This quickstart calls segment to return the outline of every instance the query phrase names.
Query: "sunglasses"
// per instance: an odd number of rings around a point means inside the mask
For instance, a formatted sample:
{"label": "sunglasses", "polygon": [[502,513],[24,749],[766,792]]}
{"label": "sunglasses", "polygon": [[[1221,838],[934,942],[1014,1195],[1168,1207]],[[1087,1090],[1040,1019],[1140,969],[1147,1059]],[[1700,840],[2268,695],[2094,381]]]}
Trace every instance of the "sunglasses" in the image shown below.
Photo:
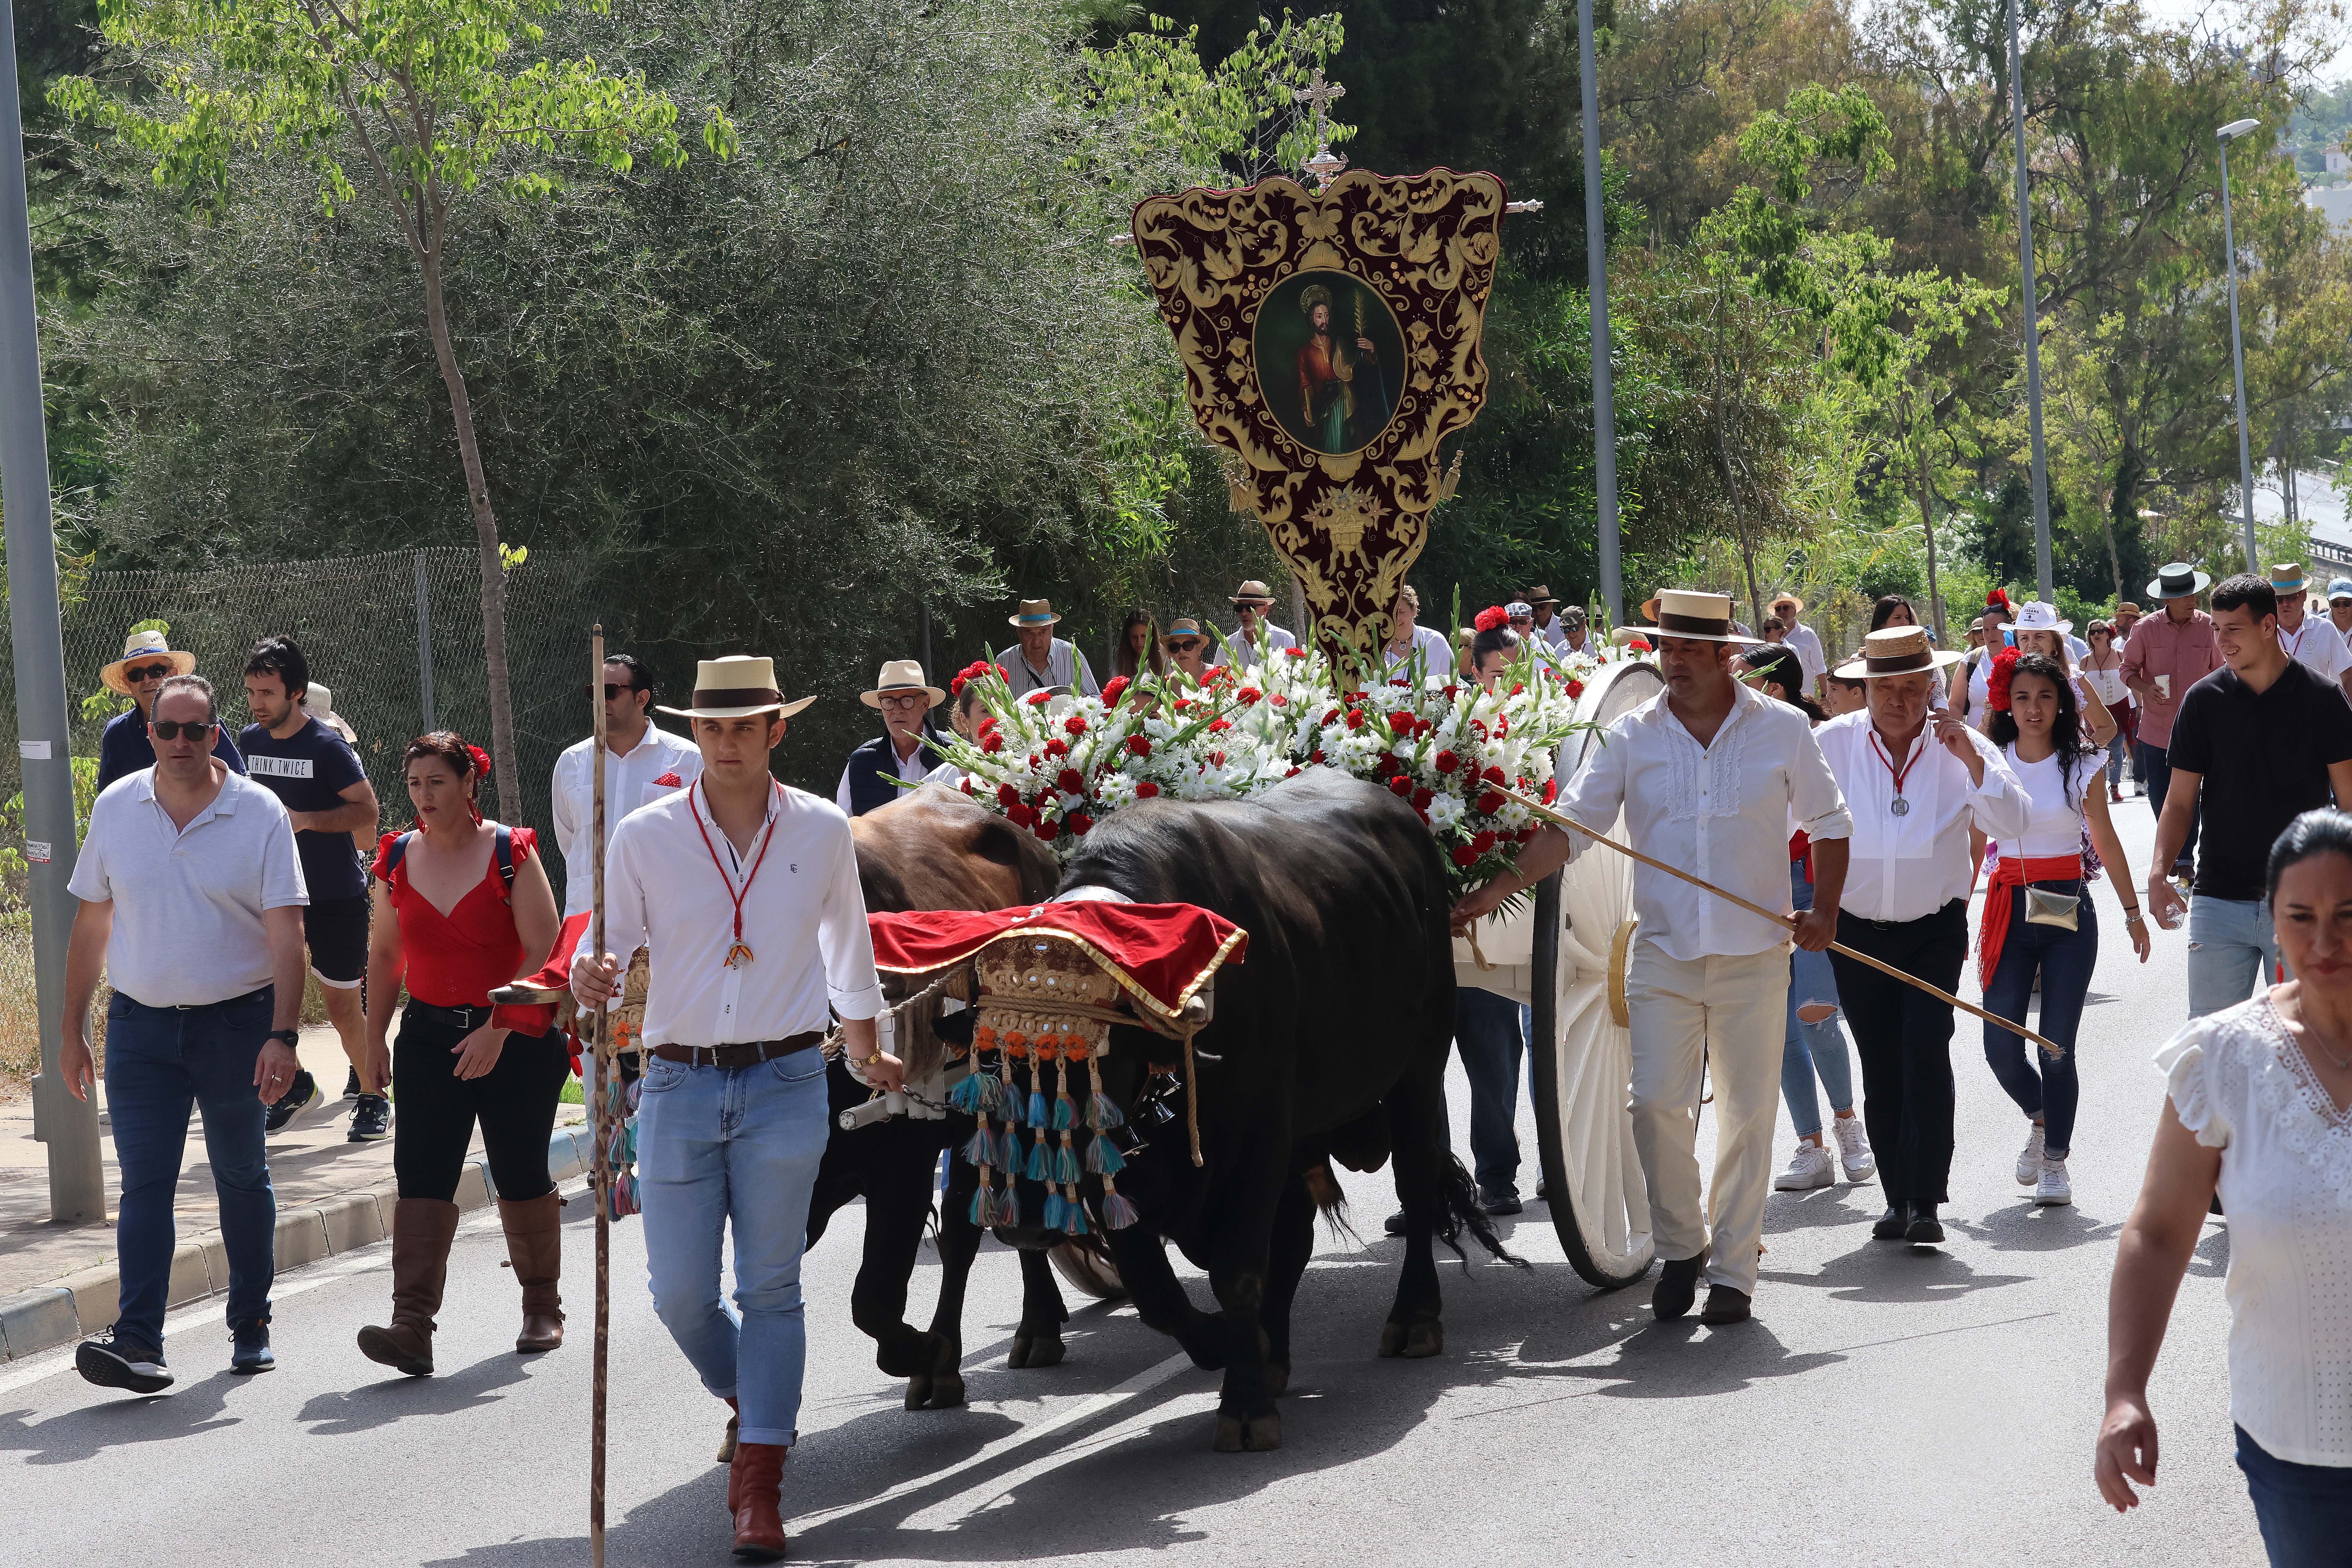
{"label": "sunglasses", "polygon": [[[631,685],[606,682],[603,687],[603,699],[607,701],[615,700],[620,694],[631,692],[636,689]],[[595,694],[596,688],[592,684],[583,686],[583,692],[592,696]]]}
{"label": "sunglasses", "polygon": [[127,667],[123,672],[126,682],[138,683],[164,679],[173,673],[173,666],[166,662],[141,667]]}
{"label": "sunglasses", "polygon": [[1199,638],[1172,638],[1168,641],[1167,646],[1171,651],[1187,653],[1195,650],[1202,645]]}
{"label": "sunglasses", "polygon": [[178,740],[184,734],[186,738],[195,741],[203,740],[215,727],[214,721],[182,721],[152,720],[151,725],[155,738],[166,741]]}

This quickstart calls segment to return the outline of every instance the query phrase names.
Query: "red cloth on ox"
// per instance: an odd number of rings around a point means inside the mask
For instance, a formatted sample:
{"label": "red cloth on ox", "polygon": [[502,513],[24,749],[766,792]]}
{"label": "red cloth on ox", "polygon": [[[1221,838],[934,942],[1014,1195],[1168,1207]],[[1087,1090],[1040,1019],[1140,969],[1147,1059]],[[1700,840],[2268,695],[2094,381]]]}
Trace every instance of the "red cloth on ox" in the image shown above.
{"label": "red cloth on ox", "polygon": [[1046,903],[993,911],[940,910],[868,914],[877,968],[894,973],[923,973],[961,963],[992,942],[1017,934],[1045,933],[1074,939],[1134,997],[1162,1017],[1171,1018],[1224,962],[1243,962],[1248,933],[1213,912],[1188,904],[1126,904],[1083,901]]}

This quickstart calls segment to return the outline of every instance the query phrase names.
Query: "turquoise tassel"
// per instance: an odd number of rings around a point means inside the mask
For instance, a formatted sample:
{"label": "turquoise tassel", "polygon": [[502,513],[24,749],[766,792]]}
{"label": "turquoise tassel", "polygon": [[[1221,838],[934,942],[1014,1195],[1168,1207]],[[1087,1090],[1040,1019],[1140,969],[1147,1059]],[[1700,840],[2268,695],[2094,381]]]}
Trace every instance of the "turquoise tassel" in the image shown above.
{"label": "turquoise tassel", "polygon": [[1066,1131],[1073,1127],[1075,1121],[1075,1107],[1073,1101],[1066,1095],[1057,1095],[1054,1102],[1052,1125],[1055,1131]]}
{"label": "turquoise tassel", "polygon": [[1027,1179],[1042,1183],[1047,1180],[1047,1158],[1045,1146],[1042,1139],[1033,1144],[1026,1164],[1025,1173]]}
{"label": "turquoise tassel", "polygon": [[1068,1236],[1082,1236],[1087,1234],[1088,1225],[1082,1202],[1075,1199],[1066,1201],[1063,1228]]}
{"label": "turquoise tassel", "polygon": [[970,1219],[976,1228],[988,1229],[992,1222],[992,1194],[990,1187],[983,1185],[975,1191],[970,1209]]}
{"label": "turquoise tassel", "polygon": [[981,1086],[979,1092],[982,1100],[981,1109],[983,1114],[1001,1116],[1004,1113],[1006,1098],[1003,1080],[992,1073],[974,1075]]}
{"label": "turquoise tassel", "polygon": [[950,1095],[950,1103],[952,1108],[966,1114],[976,1115],[980,1113],[985,1100],[982,1076],[975,1072],[968,1076],[958,1084]]}
{"label": "turquoise tassel", "polygon": [[982,1125],[967,1142],[962,1152],[966,1160],[975,1167],[993,1164],[993,1136],[986,1126]]}
{"label": "turquoise tassel", "polygon": [[1080,1171],[1077,1158],[1072,1147],[1066,1142],[1055,1153],[1053,1180],[1066,1184],[1075,1184],[1080,1178]]}
{"label": "turquoise tassel", "polygon": [[1033,1088],[1027,1101],[1027,1123],[1034,1128],[1042,1129],[1048,1127],[1051,1114],[1046,1099],[1041,1089]]}
{"label": "turquoise tassel", "polygon": [[1136,1224],[1139,1216],[1130,1200],[1114,1191],[1107,1191],[1102,1203],[1102,1217],[1105,1227],[1110,1229],[1124,1229]]}
{"label": "turquoise tassel", "polygon": [[1044,1223],[1045,1228],[1050,1230],[1064,1229],[1066,1214],[1067,1206],[1066,1201],[1057,1192],[1049,1192],[1045,1201]]}
{"label": "turquoise tassel", "polygon": [[1098,1132],[1122,1124],[1125,1119],[1117,1105],[1106,1095],[1097,1092],[1092,1096],[1088,1114],[1088,1124]]}
{"label": "turquoise tassel", "polygon": [[1089,1144],[1086,1160],[1087,1170],[1098,1174],[1115,1174],[1125,1168],[1125,1161],[1118,1150],[1108,1138],[1097,1134]]}

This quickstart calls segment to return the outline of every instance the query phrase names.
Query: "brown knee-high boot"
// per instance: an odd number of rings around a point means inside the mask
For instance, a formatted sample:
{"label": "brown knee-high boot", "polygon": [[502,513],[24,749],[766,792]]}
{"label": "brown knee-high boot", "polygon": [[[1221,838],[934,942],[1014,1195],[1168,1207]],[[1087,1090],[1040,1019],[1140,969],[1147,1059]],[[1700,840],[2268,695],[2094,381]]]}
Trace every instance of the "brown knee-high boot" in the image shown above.
{"label": "brown knee-high boot", "polygon": [[516,1342],[517,1353],[544,1352],[562,1346],[564,1321],[558,1288],[561,1267],[560,1197],[552,1190],[538,1198],[518,1202],[498,1201],[508,1242],[510,1261],[522,1292],[523,1324]]}
{"label": "brown knee-high boot", "polygon": [[365,1326],[358,1333],[358,1346],[368,1358],[414,1376],[433,1373],[432,1335],[446,1281],[449,1250],[461,1212],[453,1201],[401,1198],[395,1205],[393,1242],[393,1313],[390,1327]]}

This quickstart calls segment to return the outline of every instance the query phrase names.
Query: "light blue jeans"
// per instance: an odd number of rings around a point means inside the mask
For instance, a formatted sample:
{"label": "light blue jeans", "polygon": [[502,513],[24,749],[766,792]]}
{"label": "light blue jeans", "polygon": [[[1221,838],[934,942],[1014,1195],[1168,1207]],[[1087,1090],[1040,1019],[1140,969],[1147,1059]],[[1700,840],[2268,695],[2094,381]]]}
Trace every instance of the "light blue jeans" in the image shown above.
{"label": "light blue jeans", "polygon": [[2193,1018],[2218,1012],[2245,1001],[2268,982],[2263,965],[2278,963],[2279,952],[2267,901],[2222,900],[2200,894],[2190,899],[2188,931],[2187,972],[2189,1016]]}
{"label": "light blue jeans", "polygon": [[[658,1314],[711,1394],[740,1399],[741,1443],[793,1445],[805,1364],[805,1329],[800,1276],[811,1194],[827,1140],[829,1121],[823,1053],[810,1048],[781,1059],[735,1070],[654,1059],[645,1074],[639,1114],[639,1174],[651,1289]],[[732,1310],[721,1293],[723,1237],[732,1222],[736,1287]]]}
{"label": "light blue jeans", "polygon": [[[1829,954],[1791,948],[1780,1088],[1799,1138],[1818,1137],[1823,1126],[1813,1081],[1816,1074],[1829,1095],[1833,1112],[1853,1109],[1851,1062],[1838,1012],[1814,1024],[1800,1019],[1798,1008],[1825,1003],[1836,1007],[1839,998]],[[1814,893],[1801,860],[1790,861],[1792,904],[1799,911],[1811,909]]]}

